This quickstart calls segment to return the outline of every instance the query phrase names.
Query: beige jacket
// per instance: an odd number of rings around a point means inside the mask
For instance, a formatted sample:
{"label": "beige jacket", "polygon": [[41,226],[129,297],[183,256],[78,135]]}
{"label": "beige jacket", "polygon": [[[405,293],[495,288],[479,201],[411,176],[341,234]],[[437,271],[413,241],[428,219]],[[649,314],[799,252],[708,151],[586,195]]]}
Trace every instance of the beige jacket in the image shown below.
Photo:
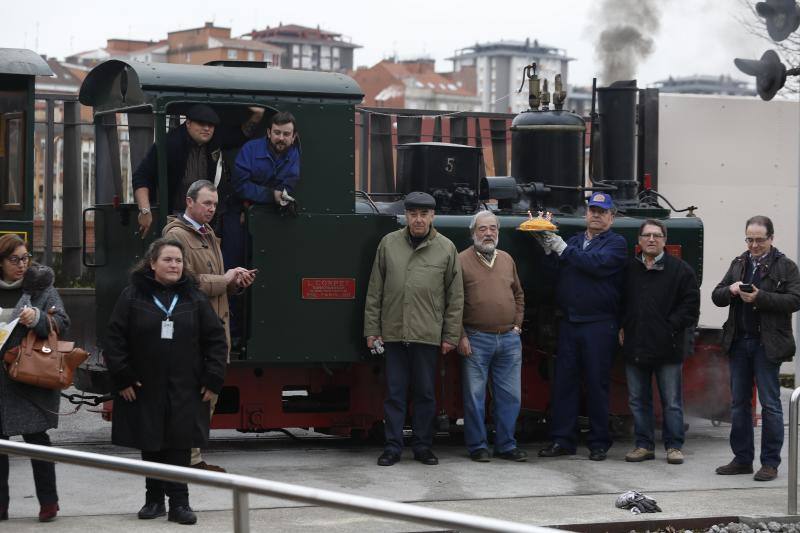
{"label": "beige jacket", "polygon": [[231,345],[230,336],[228,295],[236,292],[238,288],[235,282],[227,284],[224,277],[225,270],[220,245],[220,240],[214,233],[210,226],[204,225],[208,233],[204,234],[197,230],[181,216],[168,216],[168,222],[163,231],[162,236],[176,239],[184,246],[185,252],[184,262],[186,266],[198,280],[200,290],[207,295],[212,307],[222,322],[225,330],[229,354]]}

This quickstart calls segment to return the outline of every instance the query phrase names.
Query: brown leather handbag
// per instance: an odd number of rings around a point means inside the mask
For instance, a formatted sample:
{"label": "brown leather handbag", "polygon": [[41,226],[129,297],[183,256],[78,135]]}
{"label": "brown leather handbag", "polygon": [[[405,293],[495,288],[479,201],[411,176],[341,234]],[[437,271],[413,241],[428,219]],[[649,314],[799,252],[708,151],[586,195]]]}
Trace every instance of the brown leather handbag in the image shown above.
{"label": "brown leather handbag", "polygon": [[50,327],[50,333],[46,339],[40,339],[31,328],[19,346],[8,349],[4,355],[4,359],[10,378],[16,381],[43,388],[57,390],[65,389],[72,384],[75,369],[88,358],[88,353],[82,349],[75,347],[75,343],[71,341],[59,341],[58,336],[58,331],[52,316],[55,310],[49,310],[46,316]]}

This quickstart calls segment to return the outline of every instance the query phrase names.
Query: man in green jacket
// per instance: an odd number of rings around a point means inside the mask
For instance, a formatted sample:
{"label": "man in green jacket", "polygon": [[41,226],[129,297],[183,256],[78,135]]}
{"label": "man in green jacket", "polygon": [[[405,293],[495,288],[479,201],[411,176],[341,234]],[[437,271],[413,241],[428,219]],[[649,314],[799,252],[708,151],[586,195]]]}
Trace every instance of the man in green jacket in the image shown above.
{"label": "man in green jacket", "polygon": [[375,354],[385,353],[386,365],[387,397],[384,403],[386,448],[378,460],[379,466],[391,466],[400,460],[403,444],[403,428],[406,416],[407,390],[411,385],[413,406],[412,431],[412,447],[415,459],[427,465],[436,465],[439,461],[431,450],[436,410],[435,385],[437,353],[445,354],[455,349],[460,339],[463,304],[463,285],[457,250],[453,243],[432,228],[436,200],[427,193],[412,192],[407,195],[404,202],[407,227],[386,235],[379,244],[373,266],[366,299],[364,332],[368,348]]}

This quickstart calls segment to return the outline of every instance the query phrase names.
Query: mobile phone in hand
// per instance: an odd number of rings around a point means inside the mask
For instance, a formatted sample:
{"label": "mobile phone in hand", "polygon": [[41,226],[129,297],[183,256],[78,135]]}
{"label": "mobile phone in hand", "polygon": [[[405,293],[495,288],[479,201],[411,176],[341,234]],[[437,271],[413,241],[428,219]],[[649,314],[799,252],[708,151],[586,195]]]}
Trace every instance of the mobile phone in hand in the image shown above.
{"label": "mobile phone in hand", "polygon": [[742,283],[741,285],[740,283],[739,290],[740,292],[751,293],[753,292],[753,285],[749,283],[745,284],[746,283]]}

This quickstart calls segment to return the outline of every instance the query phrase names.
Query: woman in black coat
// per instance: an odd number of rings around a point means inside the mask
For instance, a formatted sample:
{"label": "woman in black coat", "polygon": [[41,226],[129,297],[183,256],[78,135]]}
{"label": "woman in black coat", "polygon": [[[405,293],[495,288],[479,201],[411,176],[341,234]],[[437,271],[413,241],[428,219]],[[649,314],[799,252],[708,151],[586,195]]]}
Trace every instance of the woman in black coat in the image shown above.
{"label": "woman in black coat", "polygon": [[[0,322],[9,322],[19,317],[19,322],[0,351],[0,359],[8,349],[19,345],[31,329],[41,338],[47,338],[50,330],[46,312],[54,308],[52,319],[60,334],[64,334],[70,323],[57,290],[53,287],[54,273],[49,267],[31,264],[31,258],[24,241],[14,234],[7,234],[0,237]],[[11,380],[6,371],[5,365],[0,365],[0,439],[20,434],[27,443],[49,446],[50,440],[46,430],[58,427],[59,391],[28,385]],[[55,465],[51,462],[31,460],[37,497],[40,504],[39,521],[46,522],[53,520],[58,512]],[[9,464],[7,455],[0,455],[0,520],[8,520],[9,490],[8,482]]]}
{"label": "woman in black coat", "polygon": [[[107,346],[104,353],[114,385],[120,397],[114,404],[112,439],[113,444],[140,449],[143,460],[189,467],[191,447],[205,447],[209,430],[209,401],[218,395],[223,385],[227,352],[227,343],[223,326],[204,294],[197,289],[194,279],[183,268],[183,249],[179,241],[160,238],[151,244],[142,261],[132,272],[131,281],[119,297],[108,325]],[[170,497],[169,520],[183,524],[195,524],[196,516],[189,505],[187,484],[146,478],[146,502],[137,515],[141,519],[151,519],[165,515],[164,495]]]}

